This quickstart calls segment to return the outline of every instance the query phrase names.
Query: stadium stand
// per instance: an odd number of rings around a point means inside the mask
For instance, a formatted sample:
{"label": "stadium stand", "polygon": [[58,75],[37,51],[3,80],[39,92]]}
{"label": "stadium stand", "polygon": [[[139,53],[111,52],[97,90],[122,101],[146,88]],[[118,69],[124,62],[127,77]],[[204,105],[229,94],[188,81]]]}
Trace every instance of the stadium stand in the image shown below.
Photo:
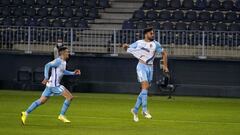
{"label": "stadium stand", "polygon": [[[124,43],[131,43],[143,36],[141,29],[152,25],[155,29],[155,38],[160,41],[164,45],[172,49],[182,45],[190,47],[197,45],[200,47],[205,42],[211,46],[218,46],[225,44],[224,46],[231,46],[238,47],[240,40],[237,33],[239,30],[239,24],[240,0],[235,1],[229,0],[139,0],[0,0],[0,24],[2,27],[0,34],[0,39],[5,45],[0,46],[2,48],[7,48],[12,47],[13,50],[24,50],[28,49],[44,51],[49,51],[52,47],[56,39],[60,37],[64,40],[65,44],[72,47],[75,52],[89,52],[106,53],[115,52],[123,53],[120,47],[113,49],[116,45]],[[28,26],[36,26],[29,29]],[[14,29],[8,29],[8,27],[14,27]],[[225,34],[219,34],[216,32],[222,32]],[[30,43],[32,47],[27,47]],[[46,47],[38,46],[39,44]],[[213,42],[218,40],[220,42]],[[203,36],[203,31],[205,32]]]}
{"label": "stadium stand", "polygon": [[[216,0],[212,0],[208,1],[204,0],[195,0],[197,1],[189,0],[169,0],[171,1],[163,0],[156,0],[158,1],[150,0],[144,0],[142,7],[134,12],[132,18],[128,19],[131,21],[137,26],[142,20],[147,21],[147,24],[150,25],[152,21],[158,21],[161,25],[160,29],[163,28],[163,24],[167,21],[171,21],[174,25],[174,29],[178,29],[180,27],[176,27],[178,21],[182,21],[188,27],[190,26],[190,22],[194,21],[198,23],[201,27],[195,27],[199,29],[193,29],[196,30],[203,30],[203,26],[207,20],[210,24],[211,22],[213,26],[217,25],[217,23],[221,22],[221,28],[223,24],[227,26],[227,28],[223,30],[229,30],[231,23],[237,23],[238,26],[239,18],[239,0],[238,1],[226,0],[222,1]],[[219,30],[214,27],[213,31],[214,30]]]}
{"label": "stadium stand", "polygon": [[[236,54],[239,47],[240,37],[236,35],[238,35],[239,30],[240,10],[239,6],[240,0],[233,1],[233,0],[168,0],[144,0],[141,7],[135,10],[130,18],[123,22],[122,29],[129,29],[129,28],[138,30],[143,28],[143,26],[153,26],[156,30],[155,39],[160,40],[160,42],[170,48],[168,51],[176,52],[178,50],[175,48],[179,48],[180,52],[185,51],[184,47],[190,45],[188,51],[195,54],[194,46],[201,46],[203,43],[213,50],[212,52],[218,50],[220,54],[228,47],[232,47],[231,49],[236,51]],[[129,37],[117,37],[122,43],[131,43],[135,39],[133,36],[131,42],[129,42]],[[219,46],[216,50],[215,46]],[[140,35],[142,34],[140,30]],[[230,52],[227,54],[231,54]]]}
{"label": "stadium stand", "polygon": [[[34,23],[34,26],[44,26],[48,27],[54,26],[52,27],[67,26],[76,27],[83,26],[83,28],[87,28],[86,21],[91,20],[95,20],[93,19],[99,18],[99,14],[98,10],[103,9],[109,7],[109,0],[0,0],[0,12],[1,18],[0,16],[1,23],[0,25],[27,26],[33,26],[31,22],[34,18],[38,23]],[[20,20],[19,21],[19,17],[24,18]],[[84,24],[78,25],[83,22]],[[45,23],[39,23],[44,21]],[[69,24],[65,25],[65,22]],[[46,22],[51,22],[47,24]],[[78,18],[78,21],[75,19]]]}

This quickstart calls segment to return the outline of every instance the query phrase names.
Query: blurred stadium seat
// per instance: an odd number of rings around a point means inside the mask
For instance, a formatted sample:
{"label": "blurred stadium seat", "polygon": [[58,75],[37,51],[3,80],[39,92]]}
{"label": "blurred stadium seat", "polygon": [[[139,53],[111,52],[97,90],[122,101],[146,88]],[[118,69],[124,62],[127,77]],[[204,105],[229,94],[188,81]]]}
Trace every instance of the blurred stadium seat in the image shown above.
{"label": "blurred stadium seat", "polygon": [[134,11],[132,19],[135,20],[141,20],[145,19],[145,14],[143,10],[138,10]]}
{"label": "blurred stadium seat", "polygon": [[43,7],[47,5],[48,1],[47,3],[47,0],[36,0],[36,5],[35,6],[39,7]]}
{"label": "blurred stadium seat", "polygon": [[209,10],[215,11],[220,9],[221,7],[221,2],[218,0],[212,0],[210,1],[209,2],[209,8],[208,6]]}
{"label": "blurred stadium seat", "polygon": [[196,0],[195,9],[199,10],[203,10],[207,8],[207,0]]}
{"label": "blurred stadium seat", "polygon": [[164,22],[162,25],[162,29],[165,30],[173,30],[174,28],[174,27],[173,23],[169,22]]}
{"label": "blurred stadium seat", "polygon": [[178,30],[187,30],[187,26],[186,23],[182,22],[177,22],[175,25],[175,29]]}
{"label": "blurred stadium seat", "polygon": [[34,6],[35,2],[35,0],[24,0],[24,4],[25,4],[29,6]]}
{"label": "blurred stadium seat", "polygon": [[155,30],[160,30],[161,28],[161,26],[159,22],[158,21],[154,21],[150,23],[149,26],[153,27]]}
{"label": "blurred stadium seat", "polygon": [[[103,9],[109,7],[110,7],[109,2],[109,0],[55,0],[0,0],[0,10],[1,18],[0,16],[1,24],[4,25],[13,25],[20,26],[23,24],[27,26],[51,26],[50,23],[44,22],[41,20],[52,19],[54,20],[47,20],[53,22],[54,26],[72,26],[72,21],[71,23],[67,20],[76,20],[76,18],[82,19],[93,20],[99,17],[99,13],[98,10],[99,8]],[[68,25],[56,25],[59,24],[59,19],[65,19],[61,21],[64,22],[66,21]],[[29,18],[35,18],[34,22],[29,20]],[[21,23],[24,22],[18,17],[23,17],[25,23]],[[74,21],[75,26],[77,27],[77,25]],[[11,17],[11,19],[5,19],[8,18]],[[88,23],[87,21],[83,23]],[[83,26],[87,26],[89,24],[85,25]],[[40,23],[35,23],[35,22],[39,22]]]}
{"label": "blurred stadium seat", "polygon": [[170,20],[175,21],[184,20],[185,19],[184,14],[184,12],[180,10],[176,11],[175,10],[172,14],[172,19]]}
{"label": "blurred stadium seat", "polygon": [[73,16],[73,12],[72,8],[68,7],[66,8],[64,8],[63,11],[63,17],[70,18],[74,17]]}
{"label": "blurred stadium seat", "polygon": [[190,22],[188,29],[191,30],[202,30],[200,28],[200,24],[197,22],[192,22],[191,24]]}
{"label": "blurred stadium seat", "polygon": [[224,20],[224,14],[222,12],[218,11],[217,11],[213,13],[212,12],[212,16],[211,21],[214,22],[220,22]]}
{"label": "blurred stadium seat", "polygon": [[108,0],[99,0],[98,3],[98,7],[102,8],[106,8],[110,7],[109,2]]}
{"label": "blurred stadium seat", "polygon": [[169,6],[168,10],[169,9],[176,10],[176,9],[180,9],[182,5],[181,6],[181,1],[179,0],[171,0]]}
{"label": "blurred stadium seat", "polygon": [[147,27],[147,23],[144,21],[139,21],[141,22],[137,22],[136,27],[138,29],[143,29]]}
{"label": "blurred stadium seat", "polygon": [[158,15],[156,11],[154,10],[149,10],[146,14],[146,19],[149,20],[156,20],[158,17]]}
{"label": "blurred stadium seat", "polygon": [[198,20],[201,21],[206,22],[204,21],[209,21],[211,16],[210,14],[211,13],[207,11],[203,11],[199,13]]}
{"label": "blurred stadium seat", "polygon": [[229,11],[230,10],[234,10],[235,9],[234,4],[235,3],[231,0],[226,0],[222,2],[222,6],[224,10]]}
{"label": "blurred stadium seat", "polygon": [[39,17],[42,18],[49,16],[48,15],[48,9],[46,8],[40,8],[37,13],[38,13]]}
{"label": "blurred stadium seat", "polygon": [[168,1],[166,0],[159,0],[156,2],[155,9],[156,9],[160,10],[165,9],[168,7]]}
{"label": "blurred stadium seat", "polygon": [[207,31],[215,30],[214,29],[214,27],[212,23],[203,23],[202,26],[202,30]]}
{"label": "blurred stadium seat", "polygon": [[31,17],[35,17],[36,13],[37,13],[35,8],[29,7],[31,8],[26,8],[25,11],[26,16]]}
{"label": "blurred stadium seat", "polygon": [[228,28],[229,31],[240,31],[240,27],[239,24],[233,23],[229,25]]}
{"label": "blurred stadium seat", "polygon": [[133,22],[129,20],[126,20],[123,22],[122,29],[134,29],[134,23]]}
{"label": "blurred stadium seat", "polygon": [[185,18],[186,21],[191,21],[189,22],[197,20],[197,13],[194,11],[188,11],[185,16],[186,20]]}
{"label": "blurred stadium seat", "polygon": [[155,7],[155,3],[154,0],[145,0],[143,3],[143,4],[142,8],[145,9],[151,9]]}
{"label": "blurred stadium seat", "polygon": [[84,8],[78,8],[75,12],[75,16],[82,19],[83,18],[86,16],[86,13]]}
{"label": "blurred stadium seat", "polygon": [[162,21],[166,21],[171,19],[171,12],[169,11],[161,11],[159,14],[158,20]]}
{"label": "blurred stadium seat", "polygon": [[194,1],[192,0],[183,0],[182,4],[182,8],[184,9],[191,10],[189,9],[194,9]]}

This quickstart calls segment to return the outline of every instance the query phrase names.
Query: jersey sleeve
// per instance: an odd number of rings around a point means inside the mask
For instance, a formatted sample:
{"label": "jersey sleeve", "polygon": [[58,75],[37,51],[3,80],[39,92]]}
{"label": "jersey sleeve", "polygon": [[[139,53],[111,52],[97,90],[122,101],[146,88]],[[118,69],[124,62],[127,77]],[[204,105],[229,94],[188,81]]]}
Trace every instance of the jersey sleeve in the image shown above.
{"label": "jersey sleeve", "polygon": [[156,52],[158,53],[162,53],[163,51],[164,50],[159,42],[155,41],[156,47]]}
{"label": "jersey sleeve", "polygon": [[135,42],[130,45],[129,44],[129,48],[137,48],[138,43],[136,42],[138,41]]}
{"label": "jersey sleeve", "polygon": [[71,71],[65,70],[63,71],[64,75],[75,75],[75,73]]}
{"label": "jersey sleeve", "polygon": [[61,64],[61,60],[59,59],[60,58],[56,59],[46,64],[44,70],[44,79],[48,80],[49,76],[49,69],[52,67],[57,67]]}
{"label": "jersey sleeve", "polygon": [[129,53],[130,53],[136,49],[138,45],[138,42],[137,41],[135,42],[128,46],[130,47],[127,49],[128,54]]}

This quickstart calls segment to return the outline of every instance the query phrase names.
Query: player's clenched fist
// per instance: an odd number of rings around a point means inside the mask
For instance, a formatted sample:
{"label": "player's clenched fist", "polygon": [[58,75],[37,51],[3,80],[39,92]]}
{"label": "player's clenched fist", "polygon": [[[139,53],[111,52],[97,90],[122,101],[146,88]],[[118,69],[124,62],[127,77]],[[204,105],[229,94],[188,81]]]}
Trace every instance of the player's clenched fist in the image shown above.
{"label": "player's clenched fist", "polygon": [[42,82],[43,85],[46,85],[48,81],[49,80],[44,79]]}
{"label": "player's clenched fist", "polygon": [[77,75],[80,75],[81,73],[82,72],[78,69],[77,69],[73,72]]}
{"label": "player's clenched fist", "polygon": [[129,45],[127,44],[122,44],[122,49],[123,47],[126,51],[128,49]]}

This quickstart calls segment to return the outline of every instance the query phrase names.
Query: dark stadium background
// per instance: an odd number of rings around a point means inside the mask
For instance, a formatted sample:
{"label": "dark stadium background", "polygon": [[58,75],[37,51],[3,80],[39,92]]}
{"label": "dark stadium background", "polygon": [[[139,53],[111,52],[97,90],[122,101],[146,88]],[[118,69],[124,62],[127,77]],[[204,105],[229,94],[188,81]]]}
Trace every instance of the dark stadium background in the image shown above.
{"label": "dark stadium background", "polygon": [[[239,30],[240,14],[240,1],[230,0],[181,0],[101,0],[11,0],[0,0],[0,60],[1,64],[0,77],[0,89],[27,90],[42,90],[43,86],[40,83],[42,77],[44,64],[52,59],[53,48],[56,44],[57,39],[63,39],[63,43],[71,49],[72,56],[68,63],[68,69],[80,68],[82,71],[82,76],[78,78],[64,78],[64,83],[72,92],[139,93],[136,76],[135,67],[138,61],[126,54],[119,46],[123,43],[131,43],[138,39],[142,38],[142,29],[148,26],[153,26],[156,32],[155,36],[168,52],[170,72],[172,76],[173,82],[177,87],[174,95],[214,96],[233,97],[240,97],[240,35]],[[156,87],[156,81],[160,78],[159,59],[156,59],[154,79],[151,93],[156,94],[161,94]]]}

